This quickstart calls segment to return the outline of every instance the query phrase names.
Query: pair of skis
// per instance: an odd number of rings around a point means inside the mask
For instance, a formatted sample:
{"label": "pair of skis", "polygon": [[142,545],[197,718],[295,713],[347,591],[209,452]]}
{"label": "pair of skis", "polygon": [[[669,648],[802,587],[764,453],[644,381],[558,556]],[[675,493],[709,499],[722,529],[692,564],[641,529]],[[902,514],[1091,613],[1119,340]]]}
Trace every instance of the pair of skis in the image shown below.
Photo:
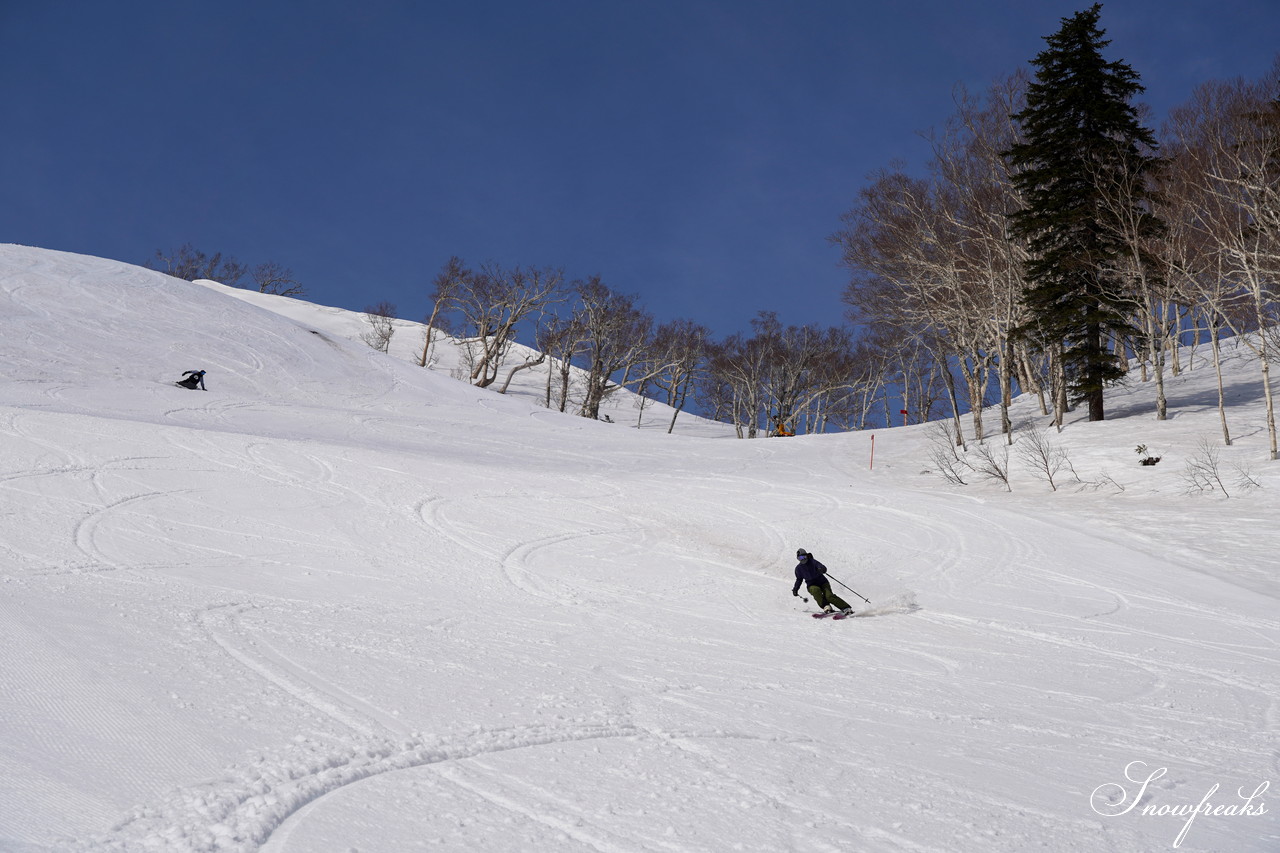
{"label": "pair of skis", "polygon": [[823,612],[811,613],[811,616],[816,619],[831,618],[835,620],[840,620],[856,615],[851,612],[847,613],[839,611],[831,611],[827,612]]}

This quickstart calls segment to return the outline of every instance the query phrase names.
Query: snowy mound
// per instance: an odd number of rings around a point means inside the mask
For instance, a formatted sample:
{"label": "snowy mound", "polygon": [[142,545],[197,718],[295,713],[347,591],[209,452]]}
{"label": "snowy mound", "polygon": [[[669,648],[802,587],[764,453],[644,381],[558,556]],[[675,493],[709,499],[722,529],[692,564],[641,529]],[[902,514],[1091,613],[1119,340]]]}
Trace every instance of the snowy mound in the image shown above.
{"label": "snowy mound", "polygon": [[[481,395],[444,375],[419,369],[328,331],[323,325],[305,323],[227,295],[233,289],[189,283],[128,264],[22,247],[0,247],[0,312],[5,327],[0,349],[8,378],[18,384],[7,392],[10,401],[45,408],[171,422],[175,416],[164,408],[168,404],[346,407],[352,405],[377,410],[384,401],[400,411],[481,396],[498,408],[507,404],[492,394]],[[173,382],[191,369],[207,369],[208,399],[173,392]],[[320,320],[325,310],[309,306]]]}

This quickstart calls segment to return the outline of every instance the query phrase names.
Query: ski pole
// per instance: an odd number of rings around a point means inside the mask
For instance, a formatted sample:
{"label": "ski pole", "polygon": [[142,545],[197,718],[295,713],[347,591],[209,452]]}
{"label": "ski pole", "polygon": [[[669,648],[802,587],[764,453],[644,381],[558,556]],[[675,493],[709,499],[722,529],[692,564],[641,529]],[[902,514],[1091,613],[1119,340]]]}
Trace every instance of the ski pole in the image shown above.
{"label": "ski pole", "polygon": [[828,573],[826,577],[837,582],[843,587],[859,597],[866,603],[870,604],[871,602],[860,594],[853,590],[842,582],[832,576]]}

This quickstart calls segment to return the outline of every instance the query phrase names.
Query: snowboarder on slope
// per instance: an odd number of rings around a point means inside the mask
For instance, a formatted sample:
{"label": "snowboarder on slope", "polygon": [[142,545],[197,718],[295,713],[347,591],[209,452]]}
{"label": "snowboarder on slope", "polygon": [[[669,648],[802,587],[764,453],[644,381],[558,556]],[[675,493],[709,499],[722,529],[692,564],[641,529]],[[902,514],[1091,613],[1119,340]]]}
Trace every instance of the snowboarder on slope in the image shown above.
{"label": "snowboarder on slope", "polygon": [[194,391],[197,387],[201,390],[207,390],[204,384],[205,369],[197,371],[186,371],[183,373],[184,379],[178,381],[174,384],[190,389]]}
{"label": "snowboarder on slope", "polygon": [[795,583],[793,587],[793,596],[799,596],[799,589],[802,583],[806,584],[815,604],[825,612],[832,612],[833,608],[837,608],[843,613],[848,614],[852,612],[850,605],[832,591],[829,580],[825,576],[828,568],[814,558],[812,554],[801,548],[796,553],[798,563],[795,569]]}

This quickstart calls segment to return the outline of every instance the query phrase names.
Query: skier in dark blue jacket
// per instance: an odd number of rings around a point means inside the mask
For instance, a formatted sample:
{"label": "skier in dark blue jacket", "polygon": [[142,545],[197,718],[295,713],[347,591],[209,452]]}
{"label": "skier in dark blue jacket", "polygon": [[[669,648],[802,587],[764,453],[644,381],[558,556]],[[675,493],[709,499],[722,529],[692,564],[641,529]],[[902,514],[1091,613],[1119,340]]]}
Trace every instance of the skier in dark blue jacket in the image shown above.
{"label": "skier in dark blue jacket", "polygon": [[799,596],[800,585],[805,584],[816,605],[826,612],[831,612],[835,608],[846,614],[853,612],[850,605],[834,593],[826,576],[827,568],[810,553],[802,548],[796,552],[798,563],[795,569],[795,583],[793,587],[793,596]]}
{"label": "skier in dark blue jacket", "polygon": [[185,371],[183,375],[183,379],[176,382],[177,385],[193,390],[197,389],[206,390],[204,383],[205,370],[199,370],[197,371]]}

